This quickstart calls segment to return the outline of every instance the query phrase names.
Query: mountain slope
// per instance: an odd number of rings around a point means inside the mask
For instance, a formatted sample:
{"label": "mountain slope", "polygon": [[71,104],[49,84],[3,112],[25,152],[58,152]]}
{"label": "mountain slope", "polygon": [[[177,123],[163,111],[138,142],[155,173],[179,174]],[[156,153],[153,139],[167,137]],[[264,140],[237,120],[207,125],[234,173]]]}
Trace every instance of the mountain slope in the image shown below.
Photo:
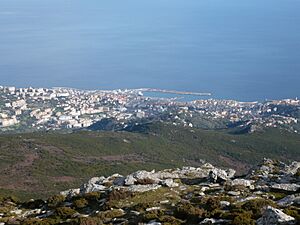
{"label": "mountain slope", "polygon": [[12,193],[24,197],[46,197],[58,191],[77,186],[89,177],[112,174],[117,172],[124,174],[140,169],[150,170],[184,166],[184,165],[195,166],[200,164],[202,159],[219,166],[231,167],[241,172],[245,172],[251,165],[260,161],[264,156],[285,161],[294,160],[300,160],[300,136],[277,129],[271,129],[261,133],[238,135],[229,134],[224,131],[216,131],[186,128],[178,127],[163,123],[149,124],[139,132],[101,132],[81,131],[70,133],[59,133],[55,132],[43,133],[32,133],[0,136],[0,166],[1,174],[0,187],[2,193]]}

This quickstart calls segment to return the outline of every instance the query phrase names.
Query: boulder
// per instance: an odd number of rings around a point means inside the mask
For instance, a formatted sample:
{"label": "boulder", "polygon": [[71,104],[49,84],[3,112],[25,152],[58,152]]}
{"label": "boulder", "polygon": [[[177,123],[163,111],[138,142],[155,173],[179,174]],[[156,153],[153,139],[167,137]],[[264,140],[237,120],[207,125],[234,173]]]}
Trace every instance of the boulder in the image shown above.
{"label": "boulder", "polygon": [[264,213],[263,213],[262,217],[257,220],[257,224],[260,225],[286,225],[295,224],[295,218],[294,218],[282,212],[281,210],[268,206]]}
{"label": "boulder", "polygon": [[295,175],[300,167],[300,162],[294,161],[292,164],[286,167],[285,172],[288,174]]}
{"label": "boulder", "polygon": [[125,182],[126,178],[122,176],[123,177],[118,177],[114,179],[113,184],[113,185],[120,186],[124,186],[125,184]]}
{"label": "boulder", "polygon": [[278,201],[277,202],[278,205],[281,206],[285,206],[283,207],[289,206],[294,204],[296,205],[300,205],[300,194],[296,194],[292,195],[289,195],[283,198]]}
{"label": "boulder", "polygon": [[288,183],[284,183],[286,184],[275,184],[271,185],[271,188],[277,190],[291,192],[295,192],[299,190],[300,189],[300,185],[296,184]]}
{"label": "boulder", "polygon": [[223,182],[229,180],[230,178],[225,170],[220,169],[216,168],[212,169],[209,173],[208,178],[211,182]]}
{"label": "boulder", "polygon": [[161,183],[161,185],[168,187],[177,187],[180,185],[172,180],[174,179],[165,179],[167,180],[162,180]]}
{"label": "boulder", "polygon": [[252,185],[253,181],[244,179],[234,179],[233,181],[232,179],[231,185],[234,186],[241,186],[250,187]]}
{"label": "boulder", "polygon": [[141,170],[133,173],[129,175],[125,178],[124,184],[128,186],[135,184],[138,180],[151,180],[155,183],[158,184],[160,181],[157,174],[156,175],[155,171],[148,172],[148,171]]}
{"label": "boulder", "polygon": [[132,176],[134,175],[129,175],[125,178],[124,183],[126,186],[134,185],[137,180]]}
{"label": "boulder", "polygon": [[62,195],[68,198],[71,198],[75,196],[80,194],[80,188],[76,188],[78,189],[71,189],[64,191],[60,192],[60,195]]}
{"label": "boulder", "polygon": [[87,183],[83,184],[80,188],[80,193],[83,194],[91,192],[95,192],[102,191],[106,189],[107,189],[107,187],[103,185],[102,185],[104,180],[107,179],[104,177],[92,177]]}

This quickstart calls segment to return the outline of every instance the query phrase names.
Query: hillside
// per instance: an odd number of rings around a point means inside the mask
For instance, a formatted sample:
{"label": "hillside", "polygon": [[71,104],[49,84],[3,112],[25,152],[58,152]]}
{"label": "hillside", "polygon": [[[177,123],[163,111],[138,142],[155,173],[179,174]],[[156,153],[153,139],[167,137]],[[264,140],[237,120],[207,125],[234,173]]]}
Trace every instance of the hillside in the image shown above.
{"label": "hillside", "polygon": [[289,165],[277,160],[264,159],[262,163],[254,167],[243,177],[234,175],[236,171],[230,168],[222,169],[205,162],[198,167],[186,167],[156,171],[150,171],[140,170],[124,176],[117,174],[90,178],[87,182],[76,188],[63,191],[45,200],[38,199],[21,202],[13,198],[0,196],[0,225],[53,225],[57,224],[70,225],[100,225],[104,224],[115,225],[180,225],[205,224],[234,225],[295,225],[300,223],[300,162],[295,161]]}
{"label": "hillside", "polygon": [[[85,182],[88,177],[118,173],[125,174],[141,169],[147,170],[180,167],[185,165],[198,166],[205,160],[215,165],[230,167],[236,169],[241,173],[246,172],[251,165],[260,161],[265,157],[279,159],[283,161],[300,160],[300,136],[278,129],[270,129],[260,133],[237,135],[230,134],[222,130],[218,131],[185,128],[159,123],[154,123],[141,128],[132,128],[130,132],[126,131],[114,132],[79,131],[71,133],[63,133],[53,132],[4,135],[0,136],[0,165],[1,175],[0,184],[1,192],[5,194],[14,194],[22,198],[37,197],[45,198],[58,191],[77,186],[81,183]],[[141,129],[143,132],[131,132]]]}

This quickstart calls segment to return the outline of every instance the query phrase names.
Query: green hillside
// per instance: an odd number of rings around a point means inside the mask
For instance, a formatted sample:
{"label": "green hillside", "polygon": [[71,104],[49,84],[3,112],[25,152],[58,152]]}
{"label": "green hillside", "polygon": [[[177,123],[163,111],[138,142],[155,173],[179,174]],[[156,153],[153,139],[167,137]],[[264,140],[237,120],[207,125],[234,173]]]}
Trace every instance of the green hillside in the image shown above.
{"label": "green hillside", "polygon": [[260,161],[264,156],[285,161],[294,160],[300,160],[300,136],[277,129],[268,130],[262,133],[235,135],[222,131],[205,130],[185,128],[160,123],[150,124],[139,133],[122,131],[118,132],[82,131],[67,133],[50,132],[46,133],[31,133],[0,136],[0,169],[1,173],[0,186],[0,192],[7,194],[14,194],[23,198],[36,197],[46,197],[58,191],[77,186],[93,176],[108,175],[115,173],[125,174],[140,169],[150,170],[184,166],[198,166],[202,159],[216,165],[234,168],[241,172],[245,172],[251,165]]}

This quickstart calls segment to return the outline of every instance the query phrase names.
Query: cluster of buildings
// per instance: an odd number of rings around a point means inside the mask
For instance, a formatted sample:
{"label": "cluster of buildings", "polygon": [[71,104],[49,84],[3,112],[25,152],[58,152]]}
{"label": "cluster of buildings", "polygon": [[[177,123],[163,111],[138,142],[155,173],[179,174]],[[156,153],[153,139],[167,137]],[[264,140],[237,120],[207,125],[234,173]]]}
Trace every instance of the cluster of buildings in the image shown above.
{"label": "cluster of buildings", "polygon": [[0,86],[0,129],[4,130],[15,129],[39,129],[48,130],[82,128],[87,127],[105,118],[112,118],[120,123],[125,125],[130,121],[145,119],[156,119],[172,121],[173,124],[193,127],[198,125],[195,118],[214,120],[223,120],[229,123],[235,123],[241,121],[245,121],[248,123],[258,123],[268,127],[274,127],[283,125],[298,124],[298,118],[289,113],[295,111],[300,110],[300,101],[296,99],[289,99],[277,101],[259,102],[241,102],[230,100],[203,99],[187,102],[181,102],[174,99],[158,98],[145,97],[139,89],[118,90],[107,91],[91,90],[81,90],[69,88],[27,88],[5,87]]}

